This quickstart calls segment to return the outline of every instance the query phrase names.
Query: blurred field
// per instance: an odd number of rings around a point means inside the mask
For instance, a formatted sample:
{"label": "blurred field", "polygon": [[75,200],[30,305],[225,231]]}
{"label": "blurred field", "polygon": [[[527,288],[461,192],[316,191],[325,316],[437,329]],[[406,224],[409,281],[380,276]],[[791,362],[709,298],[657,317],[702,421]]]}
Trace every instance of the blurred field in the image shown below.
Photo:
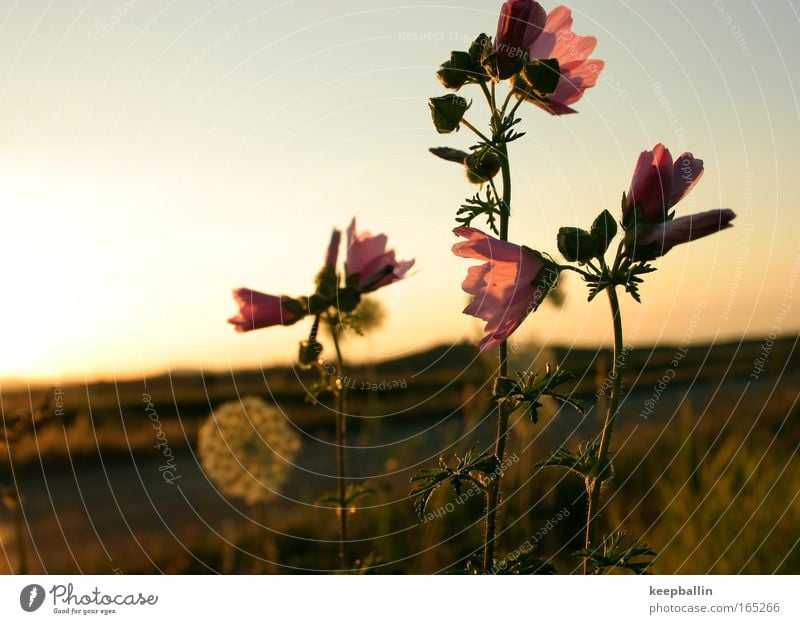
{"label": "blurred field", "polygon": [[[213,374],[187,372],[143,380],[59,386],[59,421],[18,444],[12,461],[5,449],[0,457],[0,484],[19,484],[29,539],[28,566],[32,572],[294,572],[331,570],[336,567],[334,512],[316,509],[313,502],[333,486],[333,417],[327,408],[306,403],[304,389],[313,377],[288,368]],[[662,573],[800,573],[800,461],[798,457],[800,370],[796,337],[775,342],[757,380],[750,376],[763,349],[760,341],[691,347],[674,367],[676,346],[632,350],[626,357],[626,391],[615,441],[616,477],[606,492],[603,519],[607,529],[623,526],[659,553],[653,570]],[[482,451],[490,446],[494,424],[488,412],[493,358],[478,356],[473,346],[456,345],[349,371],[350,476],[370,482],[375,491],[352,517],[352,553],[379,573],[425,573],[459,569],[480,545],[482,502],[476,498],[431,521],[419,524],[408,496],[410,478],[418,469],[475,445]],[[539,350],[535,361],[515,361],[518,369],[558,362],[571,371],[590,371],[576,380],[574,394],[585,401],[586,415],[549,404],[538,426],[516,417],[508,449],[518,459],[506,473],[499,551],[508,552],[536,536],[537,550],[567,573],[577,564],[568,554],[581,546],[581,525],[585,508],[582,483],[553,469],[533,470],[533,464],[558,445],[574,446],[599,430],[595,390],[602,385],[611,357],[605,350]],[[194,453],[198,429],[215,405],[244,395],[257,395],[279,406],[303,436],[303,446],[282,499],[256,510],[224,498],[205,477]],[[55,389],[10,390],[2,387],[2,414],[26,413]],[[175,458],[179,479],[169,485],[161,477],[155,425],[144,410],[148,399],[157,413],[157,425]],[[17,564],[10,517],[0,507],[0,568],[7,572]],[[667,369],[674,372],[652,409],[643,410]],[[432,502],[434,508],[453,500],[442,495]],[[565,509],[569,513],[555,524],[551,520]]]}

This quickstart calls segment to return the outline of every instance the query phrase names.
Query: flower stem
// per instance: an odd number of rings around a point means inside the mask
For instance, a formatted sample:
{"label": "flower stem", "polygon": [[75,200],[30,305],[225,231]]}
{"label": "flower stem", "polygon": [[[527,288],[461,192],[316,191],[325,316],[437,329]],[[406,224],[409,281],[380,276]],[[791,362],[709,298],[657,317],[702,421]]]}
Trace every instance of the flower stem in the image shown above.
{"label": "flower stem", "polygon": [[491,145],[492,141],[472,124],[468,121],[466,119],[462,118],[460,123],[469,129],[485,142],[486,144]]}
{"label": "flower stem", "polygon": [[558,265],[559,271],[567,270],[575,272],[586,278],[590,280],[594,277],[589,273],[571,265]]}
{"label": "flower stem", "polygon": [[22,507],[22,502],[21,497],[15,485],[8,506],[13,515],[14,531],[17,549],[18,560],[16,573],[22,575],[27,574],[27,550],[26,546],[27,538],[25,527],[26,525]]}
{"label": "flower stem", "polygon": [[[596,467],[591,476],[586,479],[586,486],[588,498],[586,527],[585,534],[585,547],[588,551],[594,542],[594,535],[602,482],[608,476],[606,463],[612,435],[617,415],[622,385],[621,372],[621,358],[623,347],[623,340],[621,314],[615,286],[610,286],[606,289],[608,296],[613,319],[614,333],[614,356],[611,375],[613,379],[610,401],[601,435]],[[588,559],[584,559],[583,572],[588,574]]]}
{"label": "flower stem", "polygon": [[346,551],[347,533],[347,516],[345,470],[345,452],[346,418],[344,411],[345,403],[346,384],[341,384],[340,379],[344,377],[343,369],[344,365],[338,337],[338,328],[332,325],[331,334],[337,357],[337,367],[339,378],[337,382],[335,417],[336,421],[336,458],[338,489],[339,543],[339,553],[340,565],[343,570],[347,567],[347,555]]}
{"label": "flower stem", "polygon": [[[483,572],[488,573],[494,565],[494,558],[497,512],[497,508],[500,495],[502,472],[498,470],[496,475],[489,484],[487,490],[487,506],[484,541]],[[499,149],[501,156],[501,165],[503,185],[503,209],[500,215],[500,240],[508,240],[511,193],[511,176],[507,145],[501,142]],[[503,462],[508,431],[509,414],[504,401],[500,400],[497,405],[497,425],[495,441],[495,455],[500,466]],[[508,348],[507,341],[503,341],[499,347],[498,377],[506,377],[508,373]]]}

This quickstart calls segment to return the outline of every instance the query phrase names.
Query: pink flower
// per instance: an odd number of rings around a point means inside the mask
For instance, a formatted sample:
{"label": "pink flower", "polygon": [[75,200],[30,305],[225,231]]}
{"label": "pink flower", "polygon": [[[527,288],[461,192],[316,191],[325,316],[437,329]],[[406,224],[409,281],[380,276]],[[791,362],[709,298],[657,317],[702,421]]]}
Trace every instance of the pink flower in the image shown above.
{"label": "pink flower", "polygon": [[541,33],[545,23],[546,13],[539,3],[532,0],[508,0],[502,5],[494,45],[494,50],[497,55],[498,78],[506,79],[518,72],[522,64],[524,52],[530,48]]}
{"label": "pink flower", "polygon": [[471,267],[462,285],[463,290],[474,297],[463,312],[486,321],[485,334],[479,345],[481,351],[486,351],[499,345],[513,333],[530,313],[536,310],[556,280],[558,270],[537,252],[528,248],[494,238],[472,227],[459,227],[454,230],[454,234],[468,240],[454,244],[451,251],[457,256],[482,260],[484,264]]}
{"label": "pink flower", "polygon": [[326,254],[325,265],[327,267],[335,269],[338,257],[338,253],[341,239],[341,231],[335,228],[332,232],[330,243]]}
{"label": "pink flower", "polygon": [[586,89],[595,86],[599,76],[604,67],[604,61],[589,58],[597,43],[596,38],[592,36],[579,36],[572,32],[573,19],[570,9],[564,6],[558,6],[547,15],[543,31],[529,47],[530,58],[543,60],[554,58],[559,62],[560,78],[554,92],[548,96],[549,102],[536,102],[553,115],[558,115],[577,112],[569,106],[580,99]]}
{"label": "pink flower", "polygon": [[737,216],[731,209],[717,209],[665,221],[643,232],[636,240],[636,257],[642,256],[648,259],[663,256],[675,246],[698,239],[731,227],[731,221]]}
{"label": "pink flower", "polygon": [[399,280],[403,278],[414,263],[414,260],[404,261],[396,260],[394,250],[387,250],[387,237],[383,234],[374,236],[367,232],[356,233],[355,217],[347,229],[347,239],[348,247],[345,267],[348,285],[355,280],[355,286],[361,293],[370,292]]}
{"label": "pink flower", "polygon": [[635,206],[639,206],[641,216],[648,221],[665,221],[669,210],[689,193],[703,175],[703,161],[695,158],[688,152],[682,154],[674,163],[669,151],[660,142],[650,151],[643,151],[640,155],[635,168],[622,217],[626,217]]}
{"label": "pink flower", "polygon": [[276,325],[292,325],[306,315],[300,302],[285,296],[277,296],[266,294],[246,288],[240,288],[233,291],[234,298],[239,307],[239,313],[227,321],[234,325],[237,332],[243,332]]}

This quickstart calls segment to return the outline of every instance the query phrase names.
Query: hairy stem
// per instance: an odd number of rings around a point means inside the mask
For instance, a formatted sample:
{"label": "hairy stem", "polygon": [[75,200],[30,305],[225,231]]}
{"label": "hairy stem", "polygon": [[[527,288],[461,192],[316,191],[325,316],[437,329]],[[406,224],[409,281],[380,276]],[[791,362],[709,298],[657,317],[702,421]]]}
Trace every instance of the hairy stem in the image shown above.
{"label": "hairy stem", "polygon": [[[347,529],[347,517],[345,467],[345,453],[346,417],[344,411],[345,403],[346,385],[337,380],[335,417],[336,421],[336,457],[338,492],[339,540],[339,556],[341,569],[345,569],[347,565],[346,543],[348,538]],[[344,365],[338,337],[338,327],[331,327],[331,333],[337,357],[337,370],[340,379],[344,377],[343,369]]]}
{"label": "hairy stem", "polygon": [[[483,570],[488,573],[494,565],[494,558],[497,514],[497,508],[500,495],[502,471],[498,471],[496,475],[489,484],[487,491],[487,505],[484,541]],[[501,142],[500,146],[503,187],[503,208],[500,215],[500,240],[508,240],[511,193],[511,176],[507,145]],[[506,442],[508,431],[509,413],[504,401],[500,400],[497,405],[497,427],[495,441],[495,454],[501,466],[504,459]],[[499,346],[498,376],[506,377],[508,373],[508,344],[504,340]]]}
{"label": "hairy stem", "polygon": [[492,141],[485,135],[473,125],[469,122],[466,119],[462,118],[460,123],[469,129],[485,142],[487,145],[491,145]]}
{"label": "hairy stem", "polygon": [[14,527],[17,550],[18,561],[17,566],[17,574],[23,575],[28,573],[27,566],[27,546],[26,548],[27,539],[26,524],[23,512],[21,497],[15,486],[11,505],[13,514]]}
{"label": "hairy stem", "polygon": [[[610,399],[601,436],[596,468],[593,475],[587,479],[586,484],[588,498],[587,515],[585,534],[585,547],[588,551],[594,543],[595,526],[597,519],[601,485],[606,476],[606,462],[617,414],[622,384],[621,373],[621,356],[623,348],[622,319],[617,294],[614,286],[610,286],[606,289],[608,296],[613,319],[614,333],[614,351],[612,369],[612,387]],[[588,574],[588,559],[584,559],[583,572]]]}

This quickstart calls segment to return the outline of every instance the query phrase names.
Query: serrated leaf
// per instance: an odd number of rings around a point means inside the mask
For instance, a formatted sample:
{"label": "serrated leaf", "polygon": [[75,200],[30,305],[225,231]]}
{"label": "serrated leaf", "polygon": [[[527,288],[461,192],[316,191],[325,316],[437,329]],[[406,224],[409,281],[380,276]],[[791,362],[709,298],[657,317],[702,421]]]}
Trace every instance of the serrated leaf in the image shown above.
{"label": "serrated leaf", "polygon": [[574,379],[573,374],[558,367],[552,369],[548,364],[543,375],[538,372],[518,372],[516,381],[506,378],[499,379],[495,386],[495,392],[492,398],[497,401],[502,400],[510,401],[515,409],[524,404],[533,422],[538,422],[538,409],[543,406],[539,400],[543,396],[548,396],[560,402],[569,404],[582,413],[582,407],[581,402],[571,397],[571,393],[565,394],[558,392],[557,388],[565,383]]}
{"label": "serrated leaf", "polygon": [[454,488],[457,497],[461,495],[464,483],[469,482],[483,488],[482,480],[491,480],[499,470],[499,462],[493,454],[484,453],[479,455],[474,449],[469,449],[462,458],[455,454],[455,466],[451,467],[444,459],[439,457],[439,469],[422,469],[411,478],[411,482],[418,485],[409,493],[415,498],[414,507],[420,520],[424,519],[427,506],[434,492],[445,486],[450,485]]}
{"label": "serrated leaf", "polygon": [[589,549],[581,549],[572,554],[588,561],[588,571],[593,574],[601,574],[608,569],[617,568],[627,569],[637,574],[645,574],[652,564],[650,558],[656,556],[655,552],[646,545],[641,543],[638,538],[633,540],[627,546],[623,541],[627,534],[625,531],[615,531],[609,535],[605,536],[597,547]]}
{"label": "serrated leaf", "polygon": [[[599,440],[593,440],[586,443],[580,444],[577,451],[572,451],[562,447],[555,450],[544,460],[534,466],[540,468],[549,467],[562,467],[574,473],[584,479],[588,479],[594,475],[597,467],[598,460]],[[610,460],[606,459],[606,465],[609,465]],[[604,480],[608,478],[608,475],[604,475]]]}
{"label": "serrated leaf", "polygon": [[481,216],[485,216],[488,225],[492,232],[499,234],[497,223],[497,218],[501,216],[502,212],[502,208],[500,203],[493,193],[491,187],[487,187],[485,191],[485,199],[481,196],[480,192],[476,193],[473,197],[466,199],[459,209],[456,214],[456,222],[466,226],[470,226],[473,220]]}
{"label": "serrated leaf", "polygon": [[545,560],[534,555],[532,550],[523,552],[516,550],[516,557],[513,553],[500,560],[495,562],[490,573],[498,575],[551,575],[556,574],[556,570],[552,564]]}

